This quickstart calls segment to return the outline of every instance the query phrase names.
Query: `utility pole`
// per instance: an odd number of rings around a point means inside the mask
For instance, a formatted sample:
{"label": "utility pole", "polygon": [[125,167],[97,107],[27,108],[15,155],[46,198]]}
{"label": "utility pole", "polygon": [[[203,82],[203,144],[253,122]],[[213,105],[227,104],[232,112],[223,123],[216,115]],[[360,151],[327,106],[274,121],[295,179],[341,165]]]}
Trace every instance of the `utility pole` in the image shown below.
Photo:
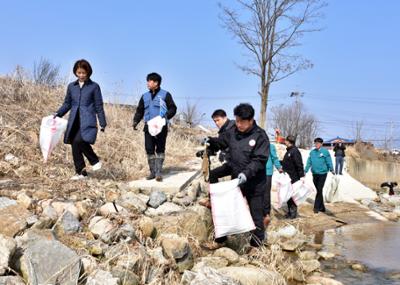
{"label": "utility pole", "polygon": [[304,92],[294,91],[292,92],[291,92],[289,96],[293,98],[294,96],[295,100],[296,105],[298,104],[299,98],[304,96]]}

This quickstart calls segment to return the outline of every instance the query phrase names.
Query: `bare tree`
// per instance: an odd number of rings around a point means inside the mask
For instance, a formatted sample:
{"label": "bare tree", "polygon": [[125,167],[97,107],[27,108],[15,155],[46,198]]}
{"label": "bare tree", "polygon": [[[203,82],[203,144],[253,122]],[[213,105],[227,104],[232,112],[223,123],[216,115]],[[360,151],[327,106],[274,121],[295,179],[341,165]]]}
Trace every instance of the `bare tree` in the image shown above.
{"label": "bare tree", "polygon": [[59,76],[60,67],[56,65],[55,65],[47,59],[42,57],[39,61],[34,63],[34,69],[33,73],[34,81],[37,84],[50,86],[54,86],[58,85],[60,79]]}
{"label": "bare tree", "polygon": [[355,121],[353,124],[353,135],[355,139],[356,142],[361,142],[362,140],[363,134],[363,130],[364,122],[362,121]]}
{"label": "bare tree", "polygon": [[325,4],[322,0],[236,0],[244,14],[239,14],[236,10],[220,5],[222,12],[222,20],[225,26],[248,52],[250,60],[247,64],[239,66],[245,73],[257,76],[260,80],[260,87],[259,94],[261,98],[260,119],[260,126],[266,127],[267,110],[269,91],[272,83],[282,80],[301,70],[307,69],[312,67],[312,63],[300,55],[294,53],[293,48],[300,46],[300,39],[307,33],[320,30],[314,27],[315,23],[321,16],[321,11]]}
{"label": "bare tree", "polygon": [[184,121],[179,123],[183,123],[190,128],[192,128],[199,124],[202,120],[205,114],[200,112],[197,103],[192,103],[188,101],[186,101],[186,105],[184,109],[181,113],[181,116],[178,116],[177,120]]}
{"label": "bare tree", "polygon": [[319,124],[317,120],[313,114],[308,113],[307,109],[304,106],[301,101],[297,101],[289,105],[282,105],[272,108],[272,115],[275,127],[281,130],[282,135],[286,136],[291,135],[295,136],[298,146],[304,148],[311,146],[314,138],[315,138],[319,129]]}

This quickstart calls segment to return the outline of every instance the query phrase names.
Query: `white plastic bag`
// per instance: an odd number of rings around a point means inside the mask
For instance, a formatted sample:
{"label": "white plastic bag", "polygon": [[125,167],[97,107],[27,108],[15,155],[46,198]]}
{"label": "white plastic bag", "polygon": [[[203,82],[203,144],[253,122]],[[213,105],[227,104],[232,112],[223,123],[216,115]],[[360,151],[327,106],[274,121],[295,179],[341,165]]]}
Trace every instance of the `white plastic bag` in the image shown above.
{"label": "white plastic bag", "polygon": [[292,196],[293,190],[291,182],[291,180],[288,174],[284,173],[278,173],[276,179],[276,187],[278,196],[277,203],[277,208],[281,208],[285,202],[286,203]]}
{"label": "white plastic bag", "polygon": [[313,193],[315,193],[314,188],[307,184],[305,181],[299,180],[292,185],[293,189],[293,191],[292,198],[295,203],[297,206],[305,202],[308,197]]}
{"label": "white plastic bag", "polygon": [[151,136],[155,136],[159,134],[162,130],[163,126],[166,125],[166,120],[160,116],[158,116],[152,119],[147,122],[148,128],[148,130]]}
{"label": "white plastic bag", "polygon": [[57,143],[59,142],[67,127],[67,120],[57,117],[53,119],[53,116],[47,116],[42,119],[40,130],[40,145],[44,160],[46,163],[50,155]]}
{"label": "white plastic bag", "polygon": [[323,192],[325,193],[325,201],[329,203],[337,202],[340,200],[339,197],[339,193],[338,189],[339,184],[339,180],[338,176],[334,175],[332,175],[329,180],[327,184],[326,182]]}
{"label": "white plastic bag", "polygon": [[238,186],[238,179],[210,184],[210,192],[212,216],[215,229],[215,237],[217,238],[230,235],[248,232],[255,229],[255,225],[251,216],[247,202]]}

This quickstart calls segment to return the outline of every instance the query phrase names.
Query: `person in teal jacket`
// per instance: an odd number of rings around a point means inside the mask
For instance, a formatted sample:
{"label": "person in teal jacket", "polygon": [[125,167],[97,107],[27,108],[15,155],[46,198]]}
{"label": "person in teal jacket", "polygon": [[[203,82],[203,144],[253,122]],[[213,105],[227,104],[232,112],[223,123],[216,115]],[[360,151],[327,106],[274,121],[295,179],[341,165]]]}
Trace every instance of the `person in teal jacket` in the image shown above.
{"label": "person in teal jacket", "polygon": [[276,148],[274,144],[270,144],[270,153],[266,166],[267,183],[267,187],[264,198],[264,225],[267,226],[270,222],[271,200],[271,188],[272,182],[273,169],[274,165],[275,167],[279,172],[283,172],[282,167],[278,157],[277,154]]}
{"label": "person in teal jacket", "polygon": [[332,162],[331,156],[328,150],[322,147],[323,139],[319,138],[314,139],[315,147],[310,153],[307,161],[305,169],[305,174],[311,169],[313,177],[313,181],[317,191],[316,197],[314,205],[314,213],[322,212],[326,212],[323,199],[323,188],[327,177],[327,173],[330,171],[335,174]]}

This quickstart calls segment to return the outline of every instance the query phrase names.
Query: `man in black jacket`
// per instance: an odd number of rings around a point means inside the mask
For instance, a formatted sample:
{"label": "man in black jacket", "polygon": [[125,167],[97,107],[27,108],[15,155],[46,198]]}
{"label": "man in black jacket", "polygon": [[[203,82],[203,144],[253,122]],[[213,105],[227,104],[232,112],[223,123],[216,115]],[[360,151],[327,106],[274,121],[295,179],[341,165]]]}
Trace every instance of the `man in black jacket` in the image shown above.
{"label": "man in black jacket", "polygon": [[333,150],[335,154],[335,174],[337,174],[342,175],[343,167],[344,166],[345,152],[346,148],[341,140],[339,142],[335,144],[335,146]]}
{"label": "man in black jacket", "polygon": [[[287,151],[285,154],[281,164],[282,164],[283,171],[287,173],[291,179],[292,184],[303,178],[305,176],[304,172],[304,168],[301,153],[295,145],[295,137],[290,135],[286,137],[285,143],[287,147]],[[294,202],[292,198],[290,198],[287,203],[288,207],[288,212],[286,216],[287,218],[294,219],[297,217],[297,206]]]}
{"label": "man in black jacket", "polygon": [[[269,154],[269,140],[267,135],[264,130],[257,125],[254,119],[254,110],[252,106],[248,104],[240,104],[233,109],[236,121],[236,126],[230,129],[217,138],[208,138],[210,149],[216,151],[229,149],[229,158],[226,163],[210,172],[210,183],[218,183],[218,178],[230,175],[232,179],[238,178],[240,187],[243,194],[246,198],[250,208],[250,212],[256,227],[252,234],[250,244],[256,247],[260,246],[265,236],[264,230],[263,215],[264,197],[266,186],[266,164]],[[223,243],[227,237],[216,239],[216,243]]]}
{"label": "man in black jacket", "polygon": [[[156,178],[157,181],[161,182],[162,178],[161,173],[163,164],[165,157],[165,149],[168,130],[168,121],[169,120],[176,114],[177,108],[169,92],[160,88],[162,79],[160,75],[156,73],[151,73],[147,75],[147,86],[149,91],[143,94],[139,102],[133,120],[133,129],[136,130],[139,123],[143,118],[145,122],[144,130],[145,136],[145,147],[147,155],[150,172],[150,175],[146,179],[150,180]],[[160,116],[167,120],[166,124],[158,135],[152,136],[149,132],[147,122],[158,116]]]}

